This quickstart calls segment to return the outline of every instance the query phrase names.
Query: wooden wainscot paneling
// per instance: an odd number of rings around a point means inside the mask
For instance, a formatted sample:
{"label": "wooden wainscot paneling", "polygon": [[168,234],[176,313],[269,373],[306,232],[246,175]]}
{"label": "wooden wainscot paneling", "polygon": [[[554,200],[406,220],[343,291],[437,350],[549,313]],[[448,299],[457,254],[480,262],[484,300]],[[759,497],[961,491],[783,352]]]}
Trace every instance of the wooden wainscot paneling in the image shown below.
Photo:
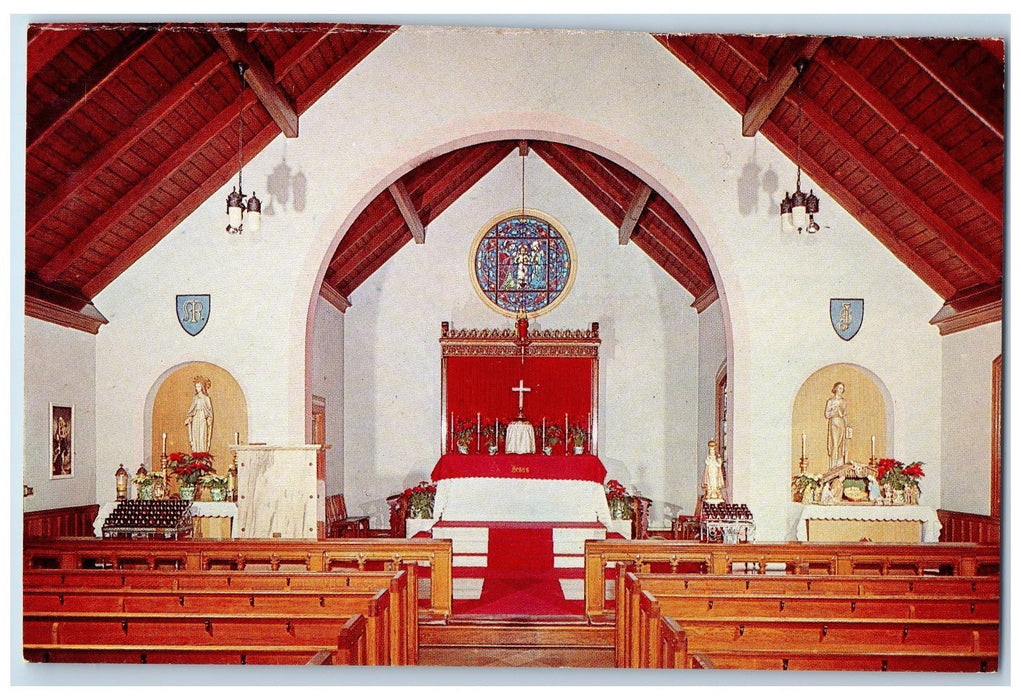
{"label": "wooden wainscot paneling", "polygon": [[32,538],[83,537],[93,536],[93,524],[98,514],[99,508],[98,504],[75,506],[24,513],[24,536]]}

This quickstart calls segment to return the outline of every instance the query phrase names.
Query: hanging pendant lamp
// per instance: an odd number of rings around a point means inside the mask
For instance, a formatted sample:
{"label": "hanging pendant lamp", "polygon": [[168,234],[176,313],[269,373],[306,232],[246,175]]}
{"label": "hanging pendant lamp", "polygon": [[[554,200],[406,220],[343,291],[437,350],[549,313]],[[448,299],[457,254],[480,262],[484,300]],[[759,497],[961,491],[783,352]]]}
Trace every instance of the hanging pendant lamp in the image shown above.
{"label": "hanging pendant lamp", "polygon": [[249,232],[256,233],[261,229],[261,203],[254,193],[246,200],[242,186],[243,146],[243,108],[242,101],[245,84],[244,74],[246,69],[245,63],[237,62],[236,66],[240,80],[240,89],[238,99],[238,184],[227,197],[227,206],[228,224],[225,230],[230,234],[242,234],[245,221],[249,224]]}
{"label": "hanging pendant lamp", "polygon": [[812,190],[807,194],[801,191],[801,163],[802,109],[802,96],[801,77],[808,65],[808,60],[800,57],[794,64],[798,74],[796,78],[798,89],[798,114],[796,163],[797,169],[796,189],[792,196],[788,191],[780,204],[781,226],[783,231],[788,233],[796,230],[799,234],[805,231],[811,234],[817,233],[820,229],[813,216],[819,212],[819,200]]}

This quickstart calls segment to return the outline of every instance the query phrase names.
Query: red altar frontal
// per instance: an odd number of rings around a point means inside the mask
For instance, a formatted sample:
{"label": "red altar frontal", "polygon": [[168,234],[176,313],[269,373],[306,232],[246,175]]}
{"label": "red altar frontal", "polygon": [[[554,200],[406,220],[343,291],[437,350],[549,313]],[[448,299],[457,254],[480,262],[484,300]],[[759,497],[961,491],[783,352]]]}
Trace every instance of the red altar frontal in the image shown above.
{"label": "red altar frontal", "polygon": [[592,455],[553,456],[539,455],[465,455],[449,454],[441,457],[432,473],[432,479],[437,482],[446,479],[475,477],[529,479],[571,480],[588,481],[602,484],[606,476],[606,469],[598,458]]}

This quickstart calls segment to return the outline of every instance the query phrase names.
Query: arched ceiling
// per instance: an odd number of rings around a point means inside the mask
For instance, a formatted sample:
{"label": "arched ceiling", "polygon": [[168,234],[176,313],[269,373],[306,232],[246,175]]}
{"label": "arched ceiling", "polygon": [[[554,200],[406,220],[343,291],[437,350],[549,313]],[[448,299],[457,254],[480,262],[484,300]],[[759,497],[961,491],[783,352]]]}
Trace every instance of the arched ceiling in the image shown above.
{"label": "arched ceiling", "polygon": [[[249,65],[243,98],[246,162],[280,133],[297,136],[301,115],[398,27],[325,23],[254,23],[240,25],[188,24],[33,24],[28,28],[26,64],[26,306],[41,300],[75,313],[235,175],[237,168],[237,60]],[[795,59],[810,59],[801,81],[804,122],[801,163],[807,175],[943,298],[952,314],[1001,298],[1003,269],[1005,55],[1003,39],[829,37],[687,34],[654,36],[662,46],[715,90],[741,116],[734,123],[747,137],[759,132],[794,160],[798,119]],[[408,173],[366,207],[330,263],[323,294],[340,301],[513,149],[530,147],[693,295],[704,299],[715,290],[704,255],[679,215],[634,175],[590,152],[558,143],[484,143],[440,156]]]}

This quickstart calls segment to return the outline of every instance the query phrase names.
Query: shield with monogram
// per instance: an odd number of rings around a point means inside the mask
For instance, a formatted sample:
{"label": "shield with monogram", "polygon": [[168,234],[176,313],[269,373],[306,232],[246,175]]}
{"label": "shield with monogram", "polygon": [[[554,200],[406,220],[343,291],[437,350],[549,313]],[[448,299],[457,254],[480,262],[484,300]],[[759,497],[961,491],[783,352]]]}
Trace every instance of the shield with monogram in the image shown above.
{"label": "shield with monogram", "polygon": [[177,295],[177,315],[181,326],[190,335],[195,336],[203,330],[209,318],[210,306],[210,295]]}
{"label": "shield with monogram", "polygon": [[864,299],[830,299],[830,314],[832,326],[839,337],[846,341],[851,340],[861,328],[864,310]]}

